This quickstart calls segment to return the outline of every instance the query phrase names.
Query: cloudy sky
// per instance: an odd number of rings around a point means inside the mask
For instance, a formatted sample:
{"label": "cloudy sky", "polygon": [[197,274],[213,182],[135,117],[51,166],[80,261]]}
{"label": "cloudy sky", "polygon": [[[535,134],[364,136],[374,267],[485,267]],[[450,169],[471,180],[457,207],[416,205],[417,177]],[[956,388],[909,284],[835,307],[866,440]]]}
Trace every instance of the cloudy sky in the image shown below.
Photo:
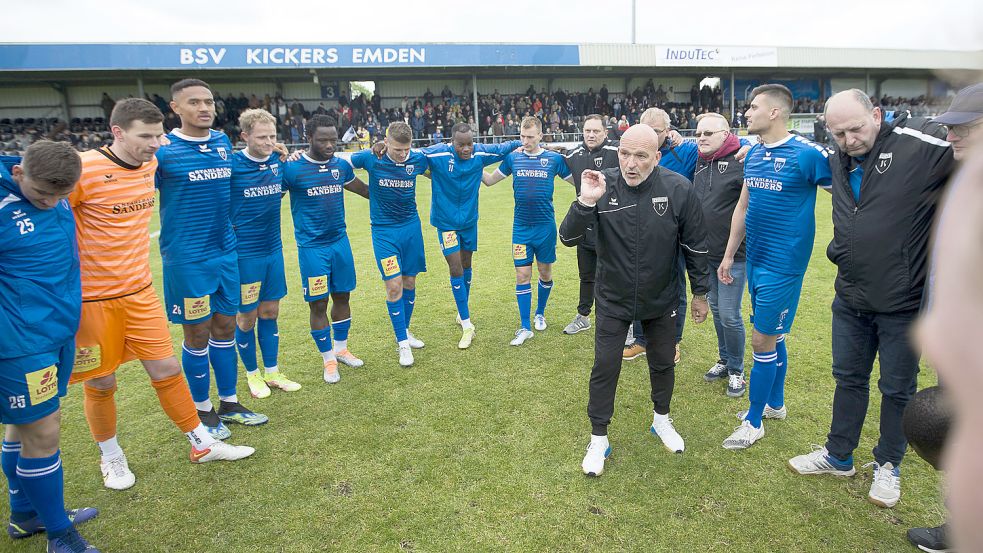
{"label": "cloudy sky", "polygon": [[[410,42],[555,43],[631,43],[632,0],[542,0],[538,1],[498,0],[487,2],[438,0],[416,1],[375,0],[371,2],[298,0],[283,2],[236,0],[232,2],[141,2],[130,0],[112,3],[90,0],[39,0],[10,2],[4,11],[4,29],[0,42],[17,43],[48,42],[99,42],[288,43],[320,44]],[[940,50],[983,50],[983,3],[978,0],[827,0],[810,2],[798,0],[703,0],[699,2],[668,2],[656,0],[636,0],[635,34],[637,43],[695,45],[811,46],[873,48],[906,48]],[[483,4],[495,8],[484,13]]]}

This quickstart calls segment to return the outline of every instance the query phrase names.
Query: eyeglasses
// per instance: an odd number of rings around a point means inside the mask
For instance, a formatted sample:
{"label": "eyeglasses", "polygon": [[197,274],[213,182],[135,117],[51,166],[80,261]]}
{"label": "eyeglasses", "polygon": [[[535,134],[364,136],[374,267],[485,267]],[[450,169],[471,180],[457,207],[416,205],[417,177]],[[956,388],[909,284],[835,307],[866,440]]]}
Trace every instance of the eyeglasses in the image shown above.
{"label": "eyeglasses", "polygon": [[719,132],[729,132],[729,129],[721,129],[723,130],[711,131],[696,131],[694,135],[696,137],[706,137],[708,138]]}
{"label": "eyeglasses", "polygon": [[966,138],[972,133],[975,128],[980,126],[983,122],[982,121],[971,124],[967,124],[955,125],[946,126],[951,133],[960,138]]}

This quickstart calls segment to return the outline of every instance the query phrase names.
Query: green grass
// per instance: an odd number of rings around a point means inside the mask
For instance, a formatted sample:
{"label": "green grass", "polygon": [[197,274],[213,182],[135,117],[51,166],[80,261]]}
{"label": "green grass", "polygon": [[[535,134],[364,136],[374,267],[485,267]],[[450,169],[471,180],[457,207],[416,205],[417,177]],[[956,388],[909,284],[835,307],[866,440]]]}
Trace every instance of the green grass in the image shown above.
{"label": "green grass", "polygon": [[[575,250],[560,247],[548,317],[551,326],[520,349],[507,346],[517,323],[510,245],[512,199],[509,181],[482,191],[480,233],[471,305],[478,333],[471,350],[457,351],[459,335],[447,270],[428,222],[430,186],[421,178],[418,194],[430,271],[419,278],[413,332],[427,343],[411,369],[400,369],[384,303],[384,291],[371,255],[367,202],[348,196],[348,226],[358,271],[359,288],[352,294],[353,324],[349,347],[367,362],[362,369],[343,369],[340,385],[323,383],[320,358],[308,334],[308,311],[300,292],[296,252],[286,200],[283,237],[290,292],[280,309],[281,366],[305,386],[300,392],[252,401],[242,375],[238,389],[245,404],[270,416],[271,423],[259,428],[233,427],[232,443],[256,446],[254,457],[234,464],[190,465],[187,441],[164,416],[141,366],[130,363],[119,370],[119,436],[138,481],[133,489],[118,493],[103,488],[98,468],[98,451],[86,429],[78,387],[64,400],[63,447],[67,503],[99,507],[101,516],[83,528],[85,536],[108,551],[878,551],[909,551],[904,535],[907,527],[938,524],[943,518],[937,473],[911,453],[904,464],[902,502],[887,511],[868,504],[869,468],[848,479],[792,475],[785,461],[826,440],[834,385],[830,372],[829,313],[835,270],[822,254],[831,234],[829,197],[820,192],[817,242],[789,346],[788,421],[767,423],[767,436],[747,452],[726,452],[720,444],[736,425],[734,415],[747,401],[726,398],[722,383],[706,384],[701,375],[716,359],[713,325],[687,323],[671,413],[688,446],[682,456],[669,453],[647,432],[652,416],[644,358],[624,365],[611,432],[613,452],[602,478],[588,480],[579,469],[590,428],[586,417],[587,381],[593,357],[592,332],[567,337],[560,332],[575,312],[578,285]],[[875,390],[857,458],[858,466],[870,460],[878,426],[879,395]],[[561,219],[573,197],[571,187],[558,183],[555,203]],[[37,551],[42,546],[38,538],[19,543],[0,540],[2,551]],[[151,258],[159,291],[160,262],[155,239]],[[935,383],[934,373],[923,371],[922,386]],[[171,329],[179,352],[180,328]]]}

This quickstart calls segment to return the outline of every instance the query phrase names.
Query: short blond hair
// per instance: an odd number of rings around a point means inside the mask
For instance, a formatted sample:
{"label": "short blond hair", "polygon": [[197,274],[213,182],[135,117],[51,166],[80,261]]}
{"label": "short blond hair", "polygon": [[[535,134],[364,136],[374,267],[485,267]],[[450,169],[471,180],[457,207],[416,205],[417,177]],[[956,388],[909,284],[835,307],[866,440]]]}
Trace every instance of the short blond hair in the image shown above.
{"label": "short blond hair", "polygon": [[244,111],[239,118],[239,126],[243,132],[251,133],[256,124],[267,123],[272,124],[276,129],[276,118],[264,109],[255,108]]}
{"label": "short blond hair", "polygon": [[411,127],[404,122],[398,121],[389,124],[386,133],[386,137],[394,141],[399,144],[406,144],[412,142],[413,135]]}
{"label": "short blond hair", "polygon": [[520,127],[524,129],[529,128],[536,127],[538,131],[542,132],[542,123],[538,117],[532,116],[527,116],[522,119]]}
{"label": "short blond hair", "polygon": [[698,115],[696,118],[697,125],[701,121],[708,118],[712,118],[721,120],[724,124],[725,128],[730,128],[730,123],[726,117],[721,114],[714,112],[709,112]]}
{"label": "short blond hair", "polygon": [[671,125],[671,120],[668,113],[661,109],[653,107],[644,111],[640,117],[639,121],[641,124],[645,124],[651,127],[653,122],[654,124],[659,118],[664,122],[667,130]]}

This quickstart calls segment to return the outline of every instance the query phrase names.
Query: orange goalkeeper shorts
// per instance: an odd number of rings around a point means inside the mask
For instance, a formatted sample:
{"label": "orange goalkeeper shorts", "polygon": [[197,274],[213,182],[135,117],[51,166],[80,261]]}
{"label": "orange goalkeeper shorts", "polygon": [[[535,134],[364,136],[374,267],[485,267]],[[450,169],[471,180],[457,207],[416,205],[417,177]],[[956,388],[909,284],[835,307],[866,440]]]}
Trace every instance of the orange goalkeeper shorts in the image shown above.
{"label": "orange goalkeeper shorts", "polygon": [[174,355],[171,337],[162,305],[152,285],[122,298],[83,302],[80,327],[76,337],[76,358],[70,381],[74,383],[112,374],[121,364],[135,359],[146,360],[162,360]]}

